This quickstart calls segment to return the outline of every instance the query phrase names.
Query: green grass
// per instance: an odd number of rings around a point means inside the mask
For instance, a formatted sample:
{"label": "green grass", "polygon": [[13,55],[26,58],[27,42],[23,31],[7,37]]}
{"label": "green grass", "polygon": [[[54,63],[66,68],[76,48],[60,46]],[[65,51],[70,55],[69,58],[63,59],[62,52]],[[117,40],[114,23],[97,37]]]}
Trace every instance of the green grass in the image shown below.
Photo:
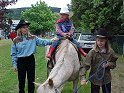
{"label": "green grass", "polygon": [[[0,43],[0,93],[18,93],[18,84],[17,73],[15,72],[13,72],[12,67],[10,53],[11,42],[12,44],[11,40],[1,40]],[[43,83],[46,79],[46,67],[45,54],[44,54],[45,52],[44,47],[37,47],[37,50],[35,55],[36,61],[36,77],[35,75],[36,80],[34,81],[41,83]],[[72,82],[70,82],[66,84],[64,88],[62,93],[72,93]],[[80,87],[82,88],[80,90],[79,88],[79,93],[90,93],[89,88],[90,90],[90,84],[89,84],[85,86]],[[26,90],[27,92],[27,88],[26,86]]]}

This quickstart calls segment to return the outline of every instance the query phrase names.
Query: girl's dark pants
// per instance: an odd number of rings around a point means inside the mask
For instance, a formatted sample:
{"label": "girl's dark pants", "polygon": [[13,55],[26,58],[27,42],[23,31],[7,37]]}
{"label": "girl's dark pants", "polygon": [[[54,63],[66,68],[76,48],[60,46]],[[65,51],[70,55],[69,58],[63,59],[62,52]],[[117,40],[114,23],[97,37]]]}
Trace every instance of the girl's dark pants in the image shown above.
{"label": "girl's dark pants", "polygon": [[17,64],[18,72],[19,87],[19,93],[25,93],[25,89],[24,91],[25,85],[25,80],[27,75],[28,85],[28,93],[34,93],[34,83],[33,83],[35,80],[35,60],[34,55],[32,55],[27,57],[22,57],[18,58]]}
{"label": "girl's dark pants", "polygon": [[[94,85],[92,82],[91,85],[91,93],[100,93],[100,86],[98,85]],[[111,82],[107,84],[106,83],[106,87],[108,92],[106,92],[105,85],[102,85],[102,93],[111,93]]]}

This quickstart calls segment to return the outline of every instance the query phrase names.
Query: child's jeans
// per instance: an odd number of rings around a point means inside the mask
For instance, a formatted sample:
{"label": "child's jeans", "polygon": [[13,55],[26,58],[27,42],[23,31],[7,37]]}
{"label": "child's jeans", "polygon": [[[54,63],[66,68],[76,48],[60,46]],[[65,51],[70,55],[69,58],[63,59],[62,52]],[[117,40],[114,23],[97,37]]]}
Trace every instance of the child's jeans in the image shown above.
{"label": "child's jeans", "polygon": [[[58,44],[59,46],[62,36],[56,36],[60,39],[52,43],[52,45],[55,49],[57,46]],[[77,41],[72,37],[70,37],[70,41],[76,45],[78,47],[76,48],[81,48],[81,47]]]}

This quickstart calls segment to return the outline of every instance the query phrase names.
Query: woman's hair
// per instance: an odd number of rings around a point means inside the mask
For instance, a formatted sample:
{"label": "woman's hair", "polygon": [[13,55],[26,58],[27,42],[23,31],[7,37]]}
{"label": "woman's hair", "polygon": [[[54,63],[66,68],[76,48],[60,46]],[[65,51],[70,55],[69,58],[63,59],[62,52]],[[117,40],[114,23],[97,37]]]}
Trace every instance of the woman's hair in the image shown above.
{"label": "woman's hair", "polygon": [[[104,38],[106,39],[105,47],[107,52],[110,52],[111,46],[110,46],[108,38]],[[98,51],[100,50],[96,42],[95,43],[95,44],[93,48],[93,50]]]}
{"label": "woman's hair", "polygon": [[[21,32],[21,31],[20,27],[17,31],[17,37],[21,38],[23,36]],[[28,30],[27,37],[30,37],[31,35],[31,34]]]}

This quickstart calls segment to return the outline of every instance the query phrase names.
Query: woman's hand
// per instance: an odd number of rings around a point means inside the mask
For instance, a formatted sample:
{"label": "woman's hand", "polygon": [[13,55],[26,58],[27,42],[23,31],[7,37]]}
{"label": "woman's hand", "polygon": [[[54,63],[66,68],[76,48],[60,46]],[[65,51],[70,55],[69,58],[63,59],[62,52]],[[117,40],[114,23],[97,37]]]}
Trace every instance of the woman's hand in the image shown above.
{"label": "woman's hand", "polygon": [[59,38],[55,37],[50,40],[53,42],[59,40],[57,39]]}
{"label": "woman's hand", "polygon": [[81,80],[81,85],[86,85],[86,80]]}
{"label": "woman's hand", "polygon": [[13,71],[16,72],[19,70],[15,67],[13,67]]}

